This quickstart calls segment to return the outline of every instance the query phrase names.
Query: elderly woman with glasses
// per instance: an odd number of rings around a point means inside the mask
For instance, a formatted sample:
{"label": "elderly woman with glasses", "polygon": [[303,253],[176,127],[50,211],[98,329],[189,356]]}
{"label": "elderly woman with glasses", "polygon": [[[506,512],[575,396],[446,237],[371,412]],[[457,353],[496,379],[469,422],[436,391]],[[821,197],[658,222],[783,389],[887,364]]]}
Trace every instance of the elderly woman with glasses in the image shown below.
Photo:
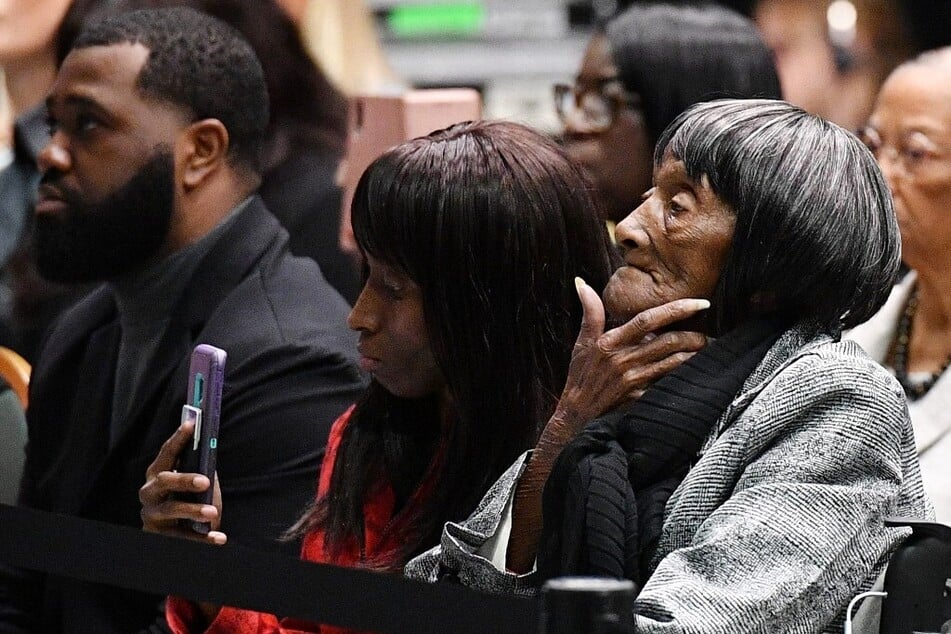
{"label": "elderly woman with glasses", "polygon": [[934,501],[938,519],[951,525],[951,372],[947,371],[951,358],[951,223],[948,215],[951,210],[951,47],[923,54],[897,68],[883,85],[872,114],[861,136],[875,155],[893,195],[902,241],[902,257],[911,270],[905,275],[877,315],[848,334],[896,375],[908,398],[925,487]]}
{"label": "elderly woman with glasses", "polygon": [[769,49],[765,46],[752,22],[732,10],[713,4],[682,6],[672,3],[637,3],[617,16],[591,38],[574,85],[555,86],[556,109],[563,123],[567,152],[584,166],[597,187],[608,221],[623,220],[651,184],[651,151],[661,132],[682,110],[695,103],[721,97],[780,97],[780,85]]}
{"label": "elderly woman with glasses", "polygon": [[[602,303],[590,286],[578,284],[585,315],[562,397],[534,449],[500,479],[465,524],[447,524],[439,548],[409,562],[407,573],[422,579],[453,578],[482,590],[530,594],[547,578],[569,574],[630,578],[640,591],[632,607],[638,633],[748,634],[841,632],[841,616],[852,596],[871,587],[905,533],[883,525],[887,516],[930,518],[934,514],[923,490],[904,393],[894,377],[839,333],[873,315],[888,297],[900,257],[899,232],[888,188],[870,152],[853,134],[785,102],[770,100],[723,100],[693,105],[661,134],[653,159],[653,185],[616,230],[624,261],[605,287]],[[633,376],[669,361],[655,354],[658,347],[694,333],[707,338],[702,348],[629,401],[611,398],[618,376]],[[604,331],[605,312],[621,325]]]}

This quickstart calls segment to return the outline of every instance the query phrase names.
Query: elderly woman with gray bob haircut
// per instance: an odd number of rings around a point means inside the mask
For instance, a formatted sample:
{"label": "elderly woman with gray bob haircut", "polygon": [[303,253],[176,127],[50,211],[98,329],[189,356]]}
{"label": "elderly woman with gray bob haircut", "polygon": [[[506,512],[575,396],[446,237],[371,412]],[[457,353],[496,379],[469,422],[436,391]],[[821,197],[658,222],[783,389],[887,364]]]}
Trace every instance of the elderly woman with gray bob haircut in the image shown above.
{"label": "elderly woman with gray bob haircut", "polygon": [[[577,288],[585,313],[565,390],[535,449],[519,459],[495,485],[466,523],[446,525],[440,546],[410,562],[406,574],[425,579],[452,577],[486,591],[532,594],[548,578],[567,574],[631,578],[639,591],[632,608],[638,632],[754,633],[839,631],[849,598],[872,585],[905,533],[883,525],[885,516],[932,518],[934,513],[923,491],[904,394],[897,381],[853,343],[840,341],[841,330],[867,319],[885,301],[899,264],[900,240],[889,192],[871,154],[854,135],[781,100],[724,100],[692,106],[661,134],[654,155],[653,185],[616,231],[625,258],[600,297],[580,280]],[[670,371],[630,395],[618,394],[611,386],[662,366]],[[698,341],[696,353],[665,354],[674,341]]]}

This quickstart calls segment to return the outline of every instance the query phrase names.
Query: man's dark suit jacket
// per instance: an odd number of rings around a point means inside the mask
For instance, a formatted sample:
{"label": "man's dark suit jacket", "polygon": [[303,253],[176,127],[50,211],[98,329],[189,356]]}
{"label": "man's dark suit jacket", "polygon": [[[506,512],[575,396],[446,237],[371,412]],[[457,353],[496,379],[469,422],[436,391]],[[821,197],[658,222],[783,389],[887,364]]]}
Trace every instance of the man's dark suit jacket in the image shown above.
{"label": "man's dark suit jacket", "polygon": [[[363,382],[355,362],[355,337],[346,327],[347,303],[325,282],[316,263],[287,254],[287,235],[257,197],[238,215],[199,265],[164,334],[145,388],[135,395],[125,429],[110,449],[109,432],[120,331],[114,295],[104,285],[63,315],[49,334],[33,371],[28,415],[29,441],[19,504],[140,528],[138,493],[147,467],[179,423],[188,374],[190,352],[196,343],[209,343],[227,350],[217,465],[224,503],[222,530],[234,541],[262,549],[285,548],[296,557],[297,544],[275,542],[311,502],[325,443],[331,424],[361,393]],[[0,578],[0,631],[130,633],[161,623],[160,597],[53,577],[10,571]]]}

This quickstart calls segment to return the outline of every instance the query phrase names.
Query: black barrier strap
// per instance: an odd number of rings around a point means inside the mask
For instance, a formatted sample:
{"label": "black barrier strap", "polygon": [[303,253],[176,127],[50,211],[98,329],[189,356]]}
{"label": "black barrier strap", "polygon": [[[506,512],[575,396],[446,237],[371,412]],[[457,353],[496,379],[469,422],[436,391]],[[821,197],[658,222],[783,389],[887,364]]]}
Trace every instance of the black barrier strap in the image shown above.
{"label": "black barrier strap", "polygon": [[482,594],[453,584],[426,584],[391,575],[305,562],[283,555],[252,550],[233,543],[220,547],[147,533],[132,528],[0,504],[0,561],[30,570],[162,595],[171,595],[357,629],[382,632],[447,633],[536,633],[539,614],[536,601]]}

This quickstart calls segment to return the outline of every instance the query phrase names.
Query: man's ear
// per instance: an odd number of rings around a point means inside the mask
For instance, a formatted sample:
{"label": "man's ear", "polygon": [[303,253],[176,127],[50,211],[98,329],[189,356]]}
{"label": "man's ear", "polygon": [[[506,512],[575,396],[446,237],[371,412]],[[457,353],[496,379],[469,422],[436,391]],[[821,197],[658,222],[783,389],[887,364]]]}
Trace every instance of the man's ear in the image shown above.
{"label": "man's ear", "polygon": [[200,120],[191,124],[180,138],[179,144],[182,175],[182,183],[187,190],[197,187],[219,169],[223,167],[227,159],[230,141],[227,129],[221,121],[217,119],[210,118]]}

